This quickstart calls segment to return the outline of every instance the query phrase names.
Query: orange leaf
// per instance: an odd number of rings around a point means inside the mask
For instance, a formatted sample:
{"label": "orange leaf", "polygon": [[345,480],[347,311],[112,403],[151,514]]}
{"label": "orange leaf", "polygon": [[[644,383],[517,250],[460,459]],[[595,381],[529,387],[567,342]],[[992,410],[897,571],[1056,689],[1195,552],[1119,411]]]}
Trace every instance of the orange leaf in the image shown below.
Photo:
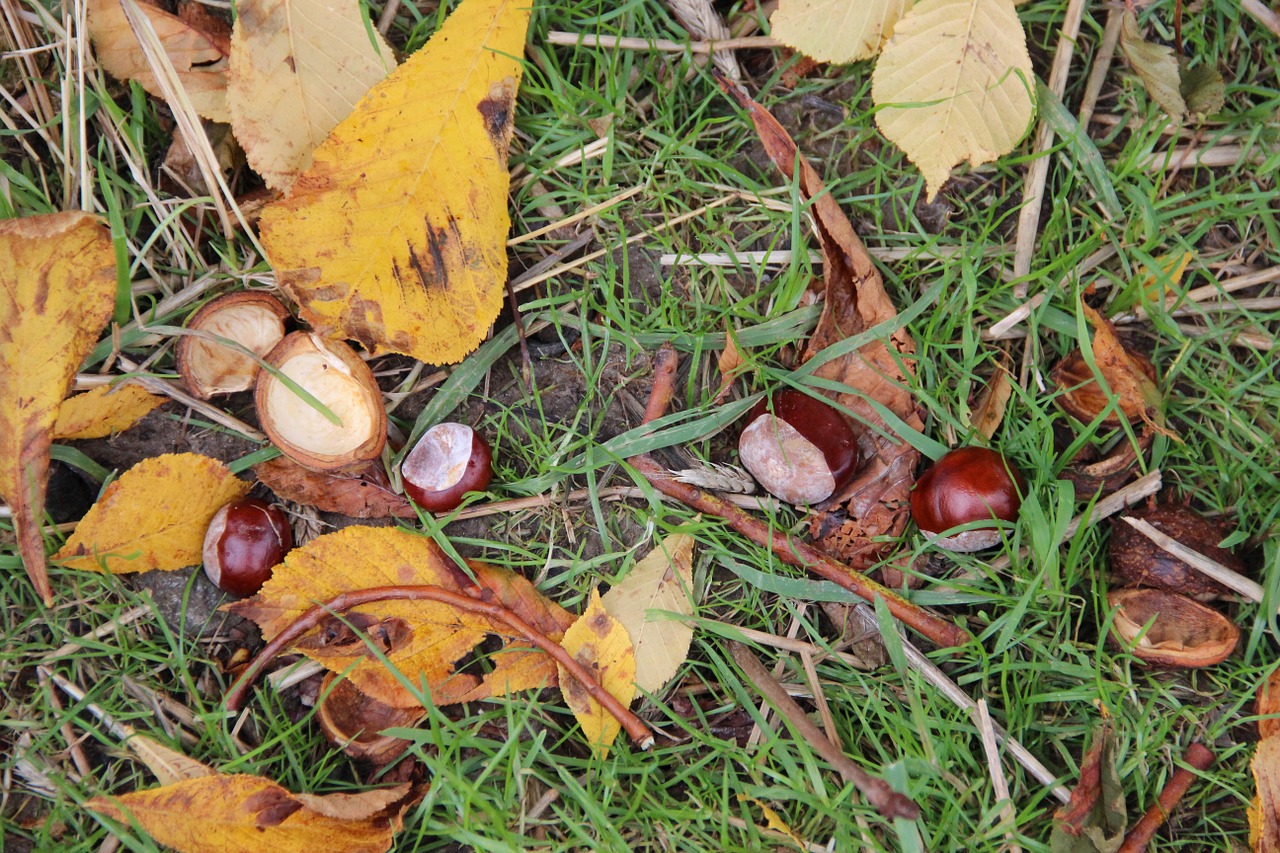
{"label": "orange leaf", "polygon": [[1112,392],[1117,395],[1121,412],[1137,411],[1143,421],[1162,434],[1172,437],[1174,433],[1165,427],[1161,410],[1162,398],[1158,387],[1121,343],[1111,322],[1087,305],[1081,305],[1086,317],[1095,329],[1092,347],[1095,364]]}
{"label": "orange leaf", "polygon": [[40,524],[43,513],[52,433],[61,401],[69,391],[76,371],[91,349],[97,334],[110,317],[114,302],[115,260],[108,231],[97,218],[81,211],[0,221],[0,317],[4,317],[0,340],[0,493],[12,506],[21,553],[29,576],[47,605],[52,603]]}
{"label": "orange leaf", "polygon": [[153,570],[172,570],[201,563],[203,539],[213,515],[227,502],[246,495],[250,485],[236,478],[222,462],[200,454],[165,454],[139,463],[110,485],[82,520],[56,557],[69,567],[84,570],[126,573]]}
{"label": "orange leaf", "polygon": [[[634,649],[626,628],[608,613],[597,590],[593,590],[587,610],[566,630],[562,643],[565,650],[588,671],[596,675],[602,687],[624,705],[628,705],[635,696],[636,663]],[[562,695],[582,727],[585,737],[602,758],[621,730],[621,723],[586,691],[585,687],[557,664]]]}
{"label": "orange leaf", "polygon": [[368,467],[355,471],[318,472],[303,467],[287,457],[283,456],[257,465],[253,469],[259,480],[281,498],[314,507],[323,511],[339,513],[356,518],[378,518],[389,517],[416,518],[416,514],[406,497],[392,492],[377,461]]}
{"label": "orange leaf", "polygon": [[89,439],[103,437],[126,430],[151,411],[167,402],[166,398],[152,394],[134,383],[115,388],[103,386],[69,398],[61,404],[54,429],[55,438],[63,440]]}

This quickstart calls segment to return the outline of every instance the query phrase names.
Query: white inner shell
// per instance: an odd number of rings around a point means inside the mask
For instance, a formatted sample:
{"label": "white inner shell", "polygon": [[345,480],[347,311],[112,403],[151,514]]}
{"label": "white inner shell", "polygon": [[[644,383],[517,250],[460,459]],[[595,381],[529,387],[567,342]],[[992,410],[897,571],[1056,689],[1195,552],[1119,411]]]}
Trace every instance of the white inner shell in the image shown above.
{"label": "white inner shell", "polygon": [[429,491],[440,491],[452,487],[462,479],[472,455],[474,438],[471,427],[458,424],[441,424],[427,431],[402,464],[402,474],[423,489]]}
{"label": "white inner shell", "polygon": [[266,404],[275,428],[292,444],[313,453],[334,456],[355,451],[368,441],[373,431],[374,420],[371,414],[365,388],[355,379],[342,361],[321,351],[308,351],[292,356],[280,366],[280,371],[317,398],[341,420],[341,425],[334,424],[282,382],[272,381],[267,387]]}
{"label": "white inner shell", "polygon": [[[264,306],[250,304],[225,308],[217,311],[199,325],[199,330],[240,343],[260,356],[265,356],[284,336],[283,320]],[[252,386],[259,368],[258,364],[244,354],[211,341],[197,339],[191,346],[189,364],[198,384],[212,394],[246,390]]]}
{"label": "white inner shell", "polygon": [[769,493],[789,503],[799,505],[812,504],[824,500],[834,492],[836,483],[823,453],[817,446],[803,437],[790,423],[766,413],[755,420],[744,429],[739,444],[741,462]]}

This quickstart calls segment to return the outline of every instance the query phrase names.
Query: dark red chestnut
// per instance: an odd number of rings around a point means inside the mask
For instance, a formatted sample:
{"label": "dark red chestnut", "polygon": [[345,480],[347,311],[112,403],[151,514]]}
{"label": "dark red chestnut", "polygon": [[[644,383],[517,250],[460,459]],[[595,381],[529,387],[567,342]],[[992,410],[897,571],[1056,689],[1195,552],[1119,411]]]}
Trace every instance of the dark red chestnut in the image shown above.
{"label": "dark red chestnut", "polygon": [[492,478],[492,455],[490,447],[483,437],[468,425],[446,422],[429,428],[402,462],[401,475],[405,492],[418,505],[431,512],[447,512],[459,507],[466,492],[485,490]]}
{"label": "dark red chestnut", "polygon": [[286,514],[280,507],[255,498],[244,498],[225,505],[214,515],[203,544],[204,569],[210,580],[226,593],[241,597],[255,594],[271,576],[273,569],[293,546],[293,538]]}
{"label": "dark red chestnut", "polygon": [[794,389],[784,389],[772,395],[771,400],[762,400],[748,412],[739,445],[741,463],[767,491],[784,501],[797,505],[816,504],[828,498],[845,485],[856,471],[860,460],[857,434],[847,418],[826,402]]}
{"label": "dark red chestnut", "polygon": [[[911,513],[919,528],[927,534],[935,535],[964,524],[995,519],[1013,522],[1017,518],[1024,484],[1020,475],[1010,467],[1002,455],[987,448],[967,447],[947,452],[918,479],[910,498]],[[936,540],[937,546],[954,551],[974,551],[993,546],[1000,541],[1000,529],[984,526],[970,529]]]}

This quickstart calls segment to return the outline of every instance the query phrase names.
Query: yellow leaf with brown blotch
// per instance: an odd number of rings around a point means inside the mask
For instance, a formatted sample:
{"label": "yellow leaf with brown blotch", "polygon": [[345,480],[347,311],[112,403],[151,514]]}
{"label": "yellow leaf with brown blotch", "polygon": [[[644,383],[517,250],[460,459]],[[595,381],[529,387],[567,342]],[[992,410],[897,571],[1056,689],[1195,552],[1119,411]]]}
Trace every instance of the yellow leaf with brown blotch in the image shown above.
{"label": "yellow leaf with brown blotch", "polygon": [[69,391],[76,372],[112,314],[116,281],[115,258],[108,230],[97,217],[80,211],[0,221],[0,395],[0,494],[12,507],[20,551],[28,574],[46,604],[52,603],[41,529],[52,435],[60,404]]}
{"label": "yellow leaf with brown blotch", "polygon": [[[631,640],[625,627],[605,609],[598,591],[593,590],[586,610],[566,631],[561,644],[574,660],[595,676],[602,687],[623,705],[629,705],[635,695],[636,662]],[[587,689],[558,663],[560,690],[568,707],[572,710],[593,750],[603,758],[621,730],[621,723],[588,693]]]}
{"label": "yellow leaf with brown blotch", "polygon": [[[549,657],[505,626],[480,614],[463,611],[445,603],[420,600],[384,600],[351,609],[340,619],[325,620],[319,631],[301,639],[295,648],[333,671],[345,673],[359,690],[387,705],[403,709],[420,705],[414,692],[405,687],[402,678],[415,685],[425,684],[435,705],[475,700],[554,684],[557,672]],[[453,592],[475,591],[475,582],[429,538],[402,529],[355,526],[321,536],[289,554],[257,596],[228,605],[228,609],[257,623],[269,641],[315,604],[328,601],[345,592],[385,586],[433,586]],[[528,581],[518,575],[480,563],[467,564],[488,601],[499,604],[551,639],[558,640],[573,621],[572,615],[538,593]],[[455,672],[456,665],[492,635],[501,639],[502,647],[490,655],[486,672]],[[366,638],[377,645],[401,676],[385,667],[371,652]]]}
{"label": "yellow leaf with brown blotch", "polygon": [[[415,797],[408,783],[392,789],[367,791],[357,795],[341,795],[345,809],[363,816],[347,818],[324,813],[314,808],[314,799],[295,795],[273,781],[256,776],[219,774],[181,781],[158,788],[111,797],[99,796],[86,803],[88,809],[125,823],[136,822],[159,843],[182,853],[243,853],[247,851],[305,851],[309,853],[382,853],[391,847],[395,833],[402,827],[402,814]],[[354,801],[363,798],[371,800],[367,808]]]}
{"label": "yellow leaf with brown blotch", "polygon": [[168,402],[167,398],[152,394],[134,383],[119,387],[102,386],[64,400],[59,409],[54,431],[55,438],[62,440],[75,440],[105,437],[127,429],[156,408]]}
{"label": "yellow leaf with brown blotch", "polygon": [[298,177],[289,198],[264,208],[261,221],[262,240],[282,287],[299,305],[302,317],[320,333],[354,339],[376,352],[395,351],[435,364],[459,361],[482,341],[501,308],[506,278],[509,176],[507,158],[531,5],[527,0],[464,0],[425,46],[367,94],[315,152],[312,166]]}
{"label": "yellow leaf with brown blotch", "polygon": [[126,573],[154,570],[173,570],[202,563],[202,542],[215,512],[228,502],[247,495],[250,485],[236,477],[222,462],[200,454],[166,454],[141,461],[110,484],[54,558],[71,568]]}

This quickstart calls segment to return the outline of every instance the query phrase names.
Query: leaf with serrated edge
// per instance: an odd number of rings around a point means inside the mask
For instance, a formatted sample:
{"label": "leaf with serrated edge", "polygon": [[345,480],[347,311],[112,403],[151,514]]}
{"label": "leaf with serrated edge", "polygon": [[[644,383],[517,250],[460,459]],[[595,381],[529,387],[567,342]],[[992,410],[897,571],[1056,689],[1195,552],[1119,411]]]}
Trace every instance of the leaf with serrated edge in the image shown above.
{"label": "leaf with serrated edge", "polygon": [[967,161],[976,166],[1009,153],[1028,130],[1034,115],[1034,76],[1023,30],[1011,0],[923,0],[898,22],[875,67],[872,78],[872,97],[879,109],[875,120],[885,136],[899,146],[924,175],[929,199],[935,197],[955,165]]}
{"label": "leaf with serrated edge", "polygon": [[153,570],[173,570],[201,563],[203,540],[213,516],[223,505],[248,494],[249,484],[236,478],[221,461],[197,454],[164,454],[140,462],[110,485],[81,521],[55,558],[66,566],[83,570],[125,573]]}
{"label": "leaf with serrated edge", "polygon": [[352,0],[243,0],[236,5],[237,19],[232,33],[228,98],[234,132],[254,170],[273,188],[288,189],[299,172],[311,165],[313,152],[372,85],[385,78],[396,64],[392,51],[378,31],[368,29],[364,8]]}
{"label": "leaf with serrated edge", "polygon": [[898,21],[910,8],[914,0],[781,0],[770,19],[772,37],[820,62],[844,64],[876,55]]}
{"label": "leaf with serrated edge", "polygon": [[691,626],[662,614],[651,614],[650,611],[669,611],[689,616],[693,615],[692,581],[693,538],[685,534],[675,534],[665,538],[602,598],[605,609],[624,626],[633,643],[636,665],[636,687],[642,691],[655,692],[673,677],[687,657],[693,634]]}
{"label": "leaf with serrated edge", "polygon": [[315,152],[312,166],[298,178],[288,199],[264,208],[261,220],[262,240],[283,288],[299,305],[302,317],[320,332],[354,339],[373,350],[402,352],[433,364],[459,361],[482,341],[501,308],[506,277],[509,179],[507,155],[530,13],[528,0],[464,0],[425,46],[369,92]]}
{"label": "leaf with serrated edge", "polygon": [[1144,39],[1135,16],[1131,11],[1124,11],[1120,39],[1121,49],[1153,100],[1175,121],[1180,120],[1186,111],[1186,105],[1180,91],[1181,81],[1178,64],[1174,50],[1170,47],[1149,42]]}
{"label": "leaf with serrated edge", "polygon": [[103,386],[69,398],[63,402],[59,410],[54,432],[56,439],[73,440],[105,437],[127,429],[156,408],[168,402],[167,398],[152,394],[139,386],[133,384],[115,388]]}
{"label": "leaf with serrated edge", "polygon": [[[629,705],[635,694],[636,661],[631,642],[626,629],[605,610],[598,591],[593,589],[587,610],[567,630],[561,643],[564,649],[590,673],[594,674],[603,688],[623,705]],[[605,757],[621,729],[621,723],[595,699],[587,691],[562,665],[557,665],[562,696],[581,726],[586,739],[598,755]]]}

